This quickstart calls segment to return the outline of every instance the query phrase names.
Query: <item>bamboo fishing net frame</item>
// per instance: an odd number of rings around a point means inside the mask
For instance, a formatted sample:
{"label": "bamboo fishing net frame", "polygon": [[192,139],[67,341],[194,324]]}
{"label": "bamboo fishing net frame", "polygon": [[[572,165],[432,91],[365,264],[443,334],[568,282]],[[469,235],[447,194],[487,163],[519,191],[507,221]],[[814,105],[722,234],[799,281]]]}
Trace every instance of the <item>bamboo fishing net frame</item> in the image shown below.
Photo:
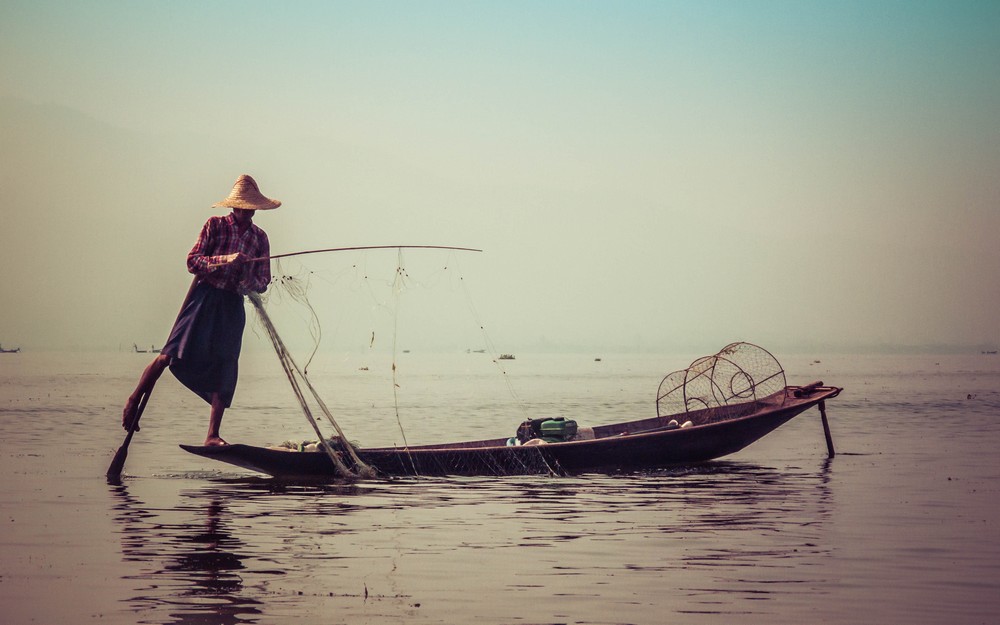
{"label": "bamboo fishing net frame", "polygon": [[[361,460],[324,402],[305,374],[298,366],[285,346],[268,314],[258,293],[251,292],[248,297],[255,308],[262,324],[266,330],[284,371],[308,421],[317,435],[321,446],[333,464],[338,475],[348,478],[362,477],[366,478],[375,477],[375,470]],[[341,442],[340,446],[350,457],[355,469],[351,470],[343,461],[338,453],[332,448],[320,429],[314,417],[300,385],[299,380],[303,382],[317,404],[337,433]]]}

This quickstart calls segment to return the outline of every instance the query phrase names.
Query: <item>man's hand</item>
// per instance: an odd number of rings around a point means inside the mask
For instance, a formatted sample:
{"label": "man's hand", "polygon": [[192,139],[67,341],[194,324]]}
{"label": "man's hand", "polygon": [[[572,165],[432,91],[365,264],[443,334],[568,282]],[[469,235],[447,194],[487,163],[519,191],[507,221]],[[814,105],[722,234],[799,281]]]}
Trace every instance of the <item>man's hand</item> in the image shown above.
{"label": "man's hand", "polygon": [[227,264],[236,265],[240,265],[244,264],[250,260],[248,256],[240,252],[230,254],[223,257],[226,263]]}

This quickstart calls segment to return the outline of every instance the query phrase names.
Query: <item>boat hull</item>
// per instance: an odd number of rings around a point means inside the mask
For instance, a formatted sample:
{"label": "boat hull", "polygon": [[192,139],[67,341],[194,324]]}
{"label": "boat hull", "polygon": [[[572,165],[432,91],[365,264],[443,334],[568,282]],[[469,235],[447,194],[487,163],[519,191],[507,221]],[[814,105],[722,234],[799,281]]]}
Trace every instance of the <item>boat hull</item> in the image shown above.
{"label": "boat hull", "polygon": [[[799,414],[838,394],[842,389],[835,387],[820,387],[801,397],[796,397],[795,387],[787,387],[779,405],[773,402],[747,414],[683,428],[664,429],[668,418],[660,417],[594,428],[598,438],[540,445],[507,446],[505,439],[400,448],[362,448],[357,450],[360,458],[383,476],[426,475],[504,475],[606,473],[646,470],[699,463],[723,457],[739,451],[768,434]],[[293,452],[239,444],[221,447],[180,446],[191,453],[276,477],[330,478],[336,475],[332,461],[323,453]]]}

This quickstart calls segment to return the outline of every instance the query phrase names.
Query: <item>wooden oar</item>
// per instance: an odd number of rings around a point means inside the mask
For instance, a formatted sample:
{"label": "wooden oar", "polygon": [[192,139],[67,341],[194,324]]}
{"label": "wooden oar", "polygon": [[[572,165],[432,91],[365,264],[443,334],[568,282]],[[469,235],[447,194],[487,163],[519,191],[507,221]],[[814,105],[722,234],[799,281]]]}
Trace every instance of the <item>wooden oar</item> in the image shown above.
{"label": "wooden oar", "polygon": [[[142,391],[136,413],[129,426],[125,440],[117,452],[107,472],[107,479],[110,481],[118,481],[127,456],[128,447],[135,430],[137,429],[139,420],[151,393],[153,384],[155,384],[155,379],[149,386],[149,391]],[[178,313],[178,318],[183,311],[199,282],[199,276],[194,276]]]}
{"label": "wooden oar", "polygon": [[128,447],[136,429],[151,392],[144,392],[141,396],[136,412],[129,425],[127,433],[123,443],[117,451],[106,475],[108,480],[116,482],[120,479],[121,473],[127,457]]}

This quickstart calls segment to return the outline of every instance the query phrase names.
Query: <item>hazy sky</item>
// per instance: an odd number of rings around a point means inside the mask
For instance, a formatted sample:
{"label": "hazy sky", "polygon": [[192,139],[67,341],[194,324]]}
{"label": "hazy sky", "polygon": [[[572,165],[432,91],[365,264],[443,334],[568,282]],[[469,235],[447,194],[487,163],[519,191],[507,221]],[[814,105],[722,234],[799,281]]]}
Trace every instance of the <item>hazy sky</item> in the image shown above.
{"label": "hazy sky", "polygon": [[716,348],[738,339],[786,349],[839,346],[957,344],[975,348],[1000,344],[1000,2],[124,2],[5,1],[0,6],[0,260],[3,266],[0,343],[34,349],[103,348],[163,342],[189,281],[183,259],[203,223],[240,173],[250,173],[283,207],[257,216],[276,253],[321,247],[392,244],[482,247],[484,254],[405,253],[408,284],[397,300],[390,289],[398,256],[393,251],[312,259],[287,270],[315,272],[311,290],[326,337],[352,345],[390,318],[413,345],[456,347],[482,322],[501,351],[553,346],[610,349]]}

